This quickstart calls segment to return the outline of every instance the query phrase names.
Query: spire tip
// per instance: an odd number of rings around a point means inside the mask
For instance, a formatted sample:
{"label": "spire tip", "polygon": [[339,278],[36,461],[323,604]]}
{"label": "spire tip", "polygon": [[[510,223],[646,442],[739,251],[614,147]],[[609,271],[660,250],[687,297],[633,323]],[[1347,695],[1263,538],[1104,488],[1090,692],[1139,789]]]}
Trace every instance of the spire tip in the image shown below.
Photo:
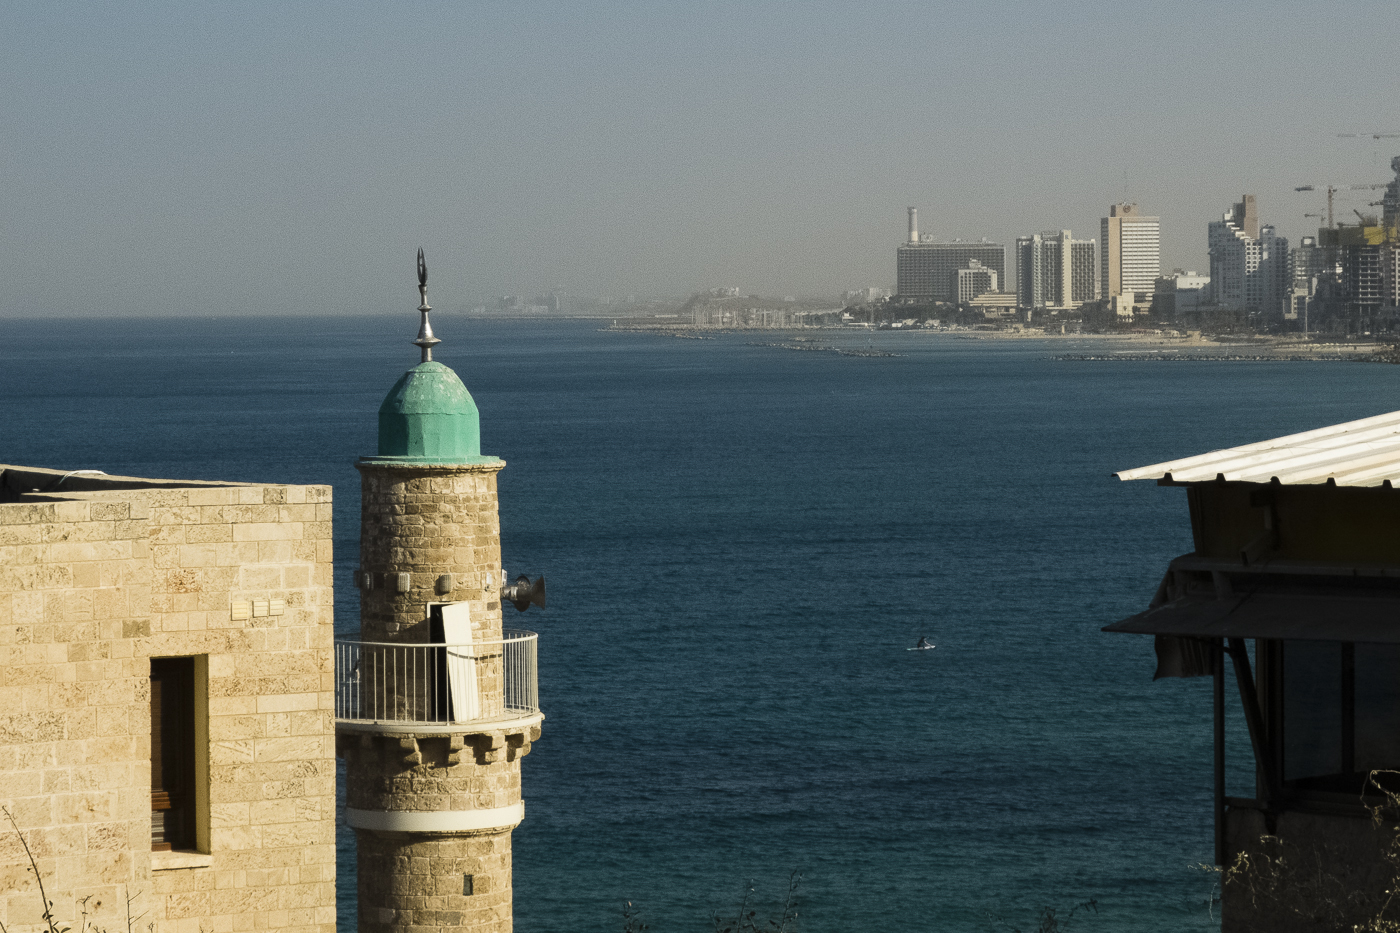
{"label": "spire tip", "polygon": [[427,270],[423,248],[419,247],[417,257],[417,265],[421,303],[418,309],[422,315],[419,333],[413,344],[421,348],[421,362],[432,362],[432,348],[440,342],[434,335],[429,322],[428,314],[431,309],[426,297],[427,279]]}

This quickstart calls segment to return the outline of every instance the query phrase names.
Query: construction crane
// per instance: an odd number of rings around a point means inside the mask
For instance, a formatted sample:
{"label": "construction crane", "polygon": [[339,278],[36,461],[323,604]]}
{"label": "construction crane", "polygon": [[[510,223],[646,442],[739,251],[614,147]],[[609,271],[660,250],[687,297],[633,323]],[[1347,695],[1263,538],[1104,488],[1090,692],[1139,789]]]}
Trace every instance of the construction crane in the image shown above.
{"label": "construction crane", "polygon": [[[1335,193],[1339,191],[1356,190],[1368,190],[1383,189],[1389,186],[1385,183],[1379,184],[1347,185],[1327,185],[1323,186],[1327,192],[1327,225],[1329,229],[1334,227],[1333,216],[1333,202]],[[1293,190],[1298,192],[1315,191],[1320,186],[1306,185],[1297,187]]]}
{"label": "construction crane", "polygon": [[1384,161],[1381,156],[1381,140],[1400,139],[1400,132],[1362,132],[1360,133],[1336,133],[1337,138],[1349,138],[1363,141],[1367,139],[1372,140],[1372,156],[1378,167],[1383,167]]}

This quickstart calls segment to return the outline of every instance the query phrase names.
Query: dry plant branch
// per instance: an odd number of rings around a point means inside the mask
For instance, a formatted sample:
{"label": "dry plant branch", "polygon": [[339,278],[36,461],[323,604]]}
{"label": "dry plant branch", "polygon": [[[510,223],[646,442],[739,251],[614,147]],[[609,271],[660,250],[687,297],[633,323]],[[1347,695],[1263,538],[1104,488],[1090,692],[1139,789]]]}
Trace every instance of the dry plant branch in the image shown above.
{"label": "dry plant branch", "polygon": [[30,866],[30,870],[35,875],[44,909],[42,916],[48,926],[49,933],[69,933],[70,927],[58,927],[52,911],[54,903],[48,899],[39,868],[30,848],[22,833],[18,828],[16,820],[7,807],[0,807],[0,809],[12,827],[23,848]]}
{"label": "dry plant branch", "polygon": [[1354,877],[1346,877],[1343,866],[1365,869],[1367,865],[1354,866],[1355,859],[1340,844],[1326,843],[1305,849],[1274,834],[1260,835],[1252,851],[1239,851],[1227,866],[1209,869],[1218,872],[1218,886],[1222,893],[1228,888],[1230,898],[1245,898],[1255,913],[1279,912],[1319,927],[1354,933],[1400,933],[1400,919],[1395,919],[1395,899],[1400,887],[1400,791],[1386,784],[1400,784],[1400,771],[1374,770],[1369,772],[1361,800],[1376,830],[1385,834],[1379,856],[1378,876],[1383,879],[1380,885],[1359,887]]}
{"label": "dry plant branch", "polygon": [[[47,927],[48,933],[71,933],[71,927],[59,925],[53,913],[53,902],[47,898],[42,875],[32,852],[14,817],[7,807],[0,806],[0,811],[9,822],[23,849],[29,864],[29,870],[35,875],[41,898],[45,908],[42,915]],[[103,929],[90,925],[88,918],[88,902],[92,899],[92,894],[79,899],[82,921],[80,933],[106,933]],[[127,893],[125,900],[128,933],[135,933],[135,925],[145,916],[144,912],[135,917],[131,916],[131,905],[140,894],[134,895]],[[4,924],[0,922],[0,933],[9,933]],[[154,923],[147,925],[148,932],[154,929]]]}
{"label": "dry plant branch", "polygon": [[715,933],[788,933],[795,930],[798,918],[798,889],[803,876],[798,870],[790,873],[788,887],[781,914],[775,918],[760,919],[757,911],[750,906],[756,891],[751,881],[747,887],[733,919],[716,915],[712,917]]}

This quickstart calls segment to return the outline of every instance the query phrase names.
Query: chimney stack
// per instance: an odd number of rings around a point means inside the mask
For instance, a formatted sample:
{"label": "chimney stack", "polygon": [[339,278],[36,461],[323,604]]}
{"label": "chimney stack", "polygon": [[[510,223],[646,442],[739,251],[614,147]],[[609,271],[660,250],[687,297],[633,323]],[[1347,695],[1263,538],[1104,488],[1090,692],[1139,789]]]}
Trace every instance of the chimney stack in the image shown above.
{"label": "chimney stack", "polygon": [[908,208],[908,238],[910,243],[916,243],[919,241],[917,217],[917,209],[912,206]]}

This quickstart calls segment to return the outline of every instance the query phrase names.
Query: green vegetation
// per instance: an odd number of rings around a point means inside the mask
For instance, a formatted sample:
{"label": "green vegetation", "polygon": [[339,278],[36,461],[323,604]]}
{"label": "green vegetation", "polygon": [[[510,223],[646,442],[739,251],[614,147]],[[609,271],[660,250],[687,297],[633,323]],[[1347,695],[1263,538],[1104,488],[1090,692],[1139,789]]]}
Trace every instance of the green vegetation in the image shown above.
{"label": "green vegetation", "polygon": [[1066,933],[1073,928],[1075,915],[1082,912],[1098,914],[1098,901],[1092,898],[1073,906],[1068,912],[1063,913],[1057,908],[1049,906],[1042,907],[1037,917],[1037,925],[1032,928],[1023,928],[1014,926],[1008,923],[999,915],[988,912],[988,918],[1011,933]]}
{"label": "green vegetation", "polygon": [[1377,864],[1354,864],[1329,848],[1304,850],[1274,835],[1262,835],[1255,853],[1242,852],[1225,868],[1201,867],[1219,873],[1219,885],[1232,903],[1245,898],[1258,918],[1254,928],[1263,931],[1282,921],[1292,928],[1363,933],[1400,933],[1400,906],[1395,903],[1400,890],[1400,792],[1380,783],[1383,778],[1393,785],[1400,785],[1400,771],[1371,771],[1367,783],[1380,803],[1366,804],[1373,826],[1383,834]]}

